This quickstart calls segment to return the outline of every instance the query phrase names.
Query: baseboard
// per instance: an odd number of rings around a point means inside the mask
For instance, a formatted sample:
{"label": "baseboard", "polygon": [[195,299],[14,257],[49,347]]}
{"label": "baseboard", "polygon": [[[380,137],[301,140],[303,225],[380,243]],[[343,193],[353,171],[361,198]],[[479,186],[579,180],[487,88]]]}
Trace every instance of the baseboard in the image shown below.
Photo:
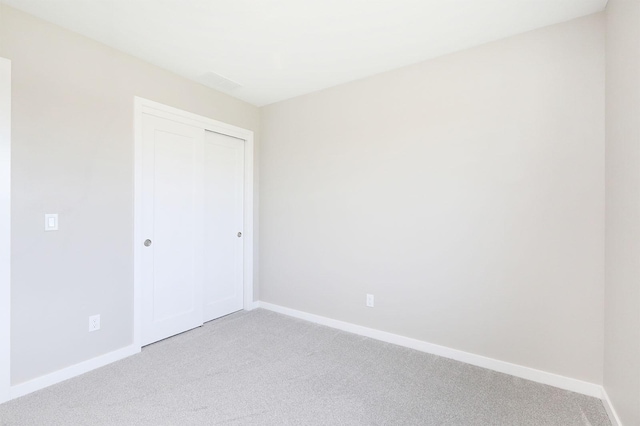
{"label": "baseboard", "polygon": [[601,399],[603,390],[602,386],[595,384],[531,368],[470,353],[426,342],[411,338],[321,316],[261,301],[259,307],[289,316],[356,334],[382,341],[455,360],[529,380]]}
{"label": "baseboard", "polygon": [[10,387],[10,398],[14,399],[77,376],[125,358],[140,352],[141,348],[132,345],[85,361],[25,382]]}
{"label": "baseboard", "polygon": [[623,426],[623,425],[610,399],[605,389],[602,387],[602,397],[603,404],[611,422],[613,426]]}

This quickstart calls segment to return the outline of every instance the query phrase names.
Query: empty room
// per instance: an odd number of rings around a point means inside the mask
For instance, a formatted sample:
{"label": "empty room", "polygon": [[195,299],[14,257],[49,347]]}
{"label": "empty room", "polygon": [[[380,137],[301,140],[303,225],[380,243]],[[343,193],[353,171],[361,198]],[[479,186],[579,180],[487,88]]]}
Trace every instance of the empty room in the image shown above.
{"label": "empty room", "polygon": [[483,425],[640,426],[640,0],[0,0],[0,426],[53,425]]}

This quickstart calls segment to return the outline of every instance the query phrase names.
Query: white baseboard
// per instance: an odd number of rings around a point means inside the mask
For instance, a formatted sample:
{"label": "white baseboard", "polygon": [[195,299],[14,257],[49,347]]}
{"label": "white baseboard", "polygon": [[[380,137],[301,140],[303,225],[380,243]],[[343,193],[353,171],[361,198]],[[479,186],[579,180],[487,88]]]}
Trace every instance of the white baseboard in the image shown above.
{"label": "white baseboard", "polygon": [[259,307],[282,314],[356,334],[424,352],[448,358],[514,376],[601,399],[603,388],[599,385],[535,369],[466,352],[422,341],[415,339],[349,323],[261,301]]}
{"label": "white baseboard", "polygon": [[[300,311],[266,302],[259,301],[252,304],[247,310],[252,310],[258,307],[289,316],[348,332],[451,359],[529,380],[601,399],[608,414],[613,426],[623,426],[606,392],[602,386],[555,374],[462,351],[350,323]],[[10,398],[14,399],[120,360],[140,352],[142,348],[132,345],[34,379],[17,385],[11,386],[10,391]]]}
{"label": "white baseboard", "polygon": [[140,352],[140,348],[132,345],[85,361],[25,382],[10,387],[10,398],[14,399],[77,376],[130,356]]}
{"label": "white baseboard", "polygon": [[613,426],[623,426],[623,425],[610,399],[605,389],[603,387],[602,392],[602,400],[606,411]]}

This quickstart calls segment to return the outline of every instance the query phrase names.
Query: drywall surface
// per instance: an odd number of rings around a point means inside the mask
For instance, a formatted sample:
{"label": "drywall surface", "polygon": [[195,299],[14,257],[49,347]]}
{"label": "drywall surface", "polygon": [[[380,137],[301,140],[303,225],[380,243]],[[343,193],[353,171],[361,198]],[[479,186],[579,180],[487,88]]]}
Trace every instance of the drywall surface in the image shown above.
{"label": "drywall surface", "polygon": [[[11,154],[10,150],[11,130],[11,62],[0,56],[0,342],[9,342],[10,336],[10,199],[10,180]],[[0,404],[10,398],[10,370],[9,366],[10,358],[10,345],[0,344]]]}
{"label": "drywall surface", "polygon": [[606,12],[607,20],[606,51],[606,250],[604,376],[604,386],[623,425],[640,425],[640,0],[609,0]]}
{"label": "drywall surface", "polygon": [[[594,383],[602,384],[604,251],[604,15],[597,14],[262,108],[260,300]],[[375,295],[375,308],[364,306],[367,292]]]}
{"label": "drywall surface", "polygon": [[[132,344],[133,310],[133,96],[139,96],[255,131],[259,128],[259,110],[255,107],[182,78],[71,32],[67,31],[6,6],[0,6],[0,54],[13,62],[12,228],[12,343],[11,347],[12,383],[16,384]],[[44,233],[44,213],[58,213],[60,231]],[[88,317],[95,314],[101,314],[101,331],[88,334]]]}

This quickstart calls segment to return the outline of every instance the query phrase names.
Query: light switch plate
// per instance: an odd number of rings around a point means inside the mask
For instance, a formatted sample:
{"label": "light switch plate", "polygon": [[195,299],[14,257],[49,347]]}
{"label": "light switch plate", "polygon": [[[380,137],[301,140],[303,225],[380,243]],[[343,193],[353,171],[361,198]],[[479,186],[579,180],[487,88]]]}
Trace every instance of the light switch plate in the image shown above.
{"label": "light switch plate", "polygon": [[57,231],[58,229],[58,214],[45,214],[45,231]]}

